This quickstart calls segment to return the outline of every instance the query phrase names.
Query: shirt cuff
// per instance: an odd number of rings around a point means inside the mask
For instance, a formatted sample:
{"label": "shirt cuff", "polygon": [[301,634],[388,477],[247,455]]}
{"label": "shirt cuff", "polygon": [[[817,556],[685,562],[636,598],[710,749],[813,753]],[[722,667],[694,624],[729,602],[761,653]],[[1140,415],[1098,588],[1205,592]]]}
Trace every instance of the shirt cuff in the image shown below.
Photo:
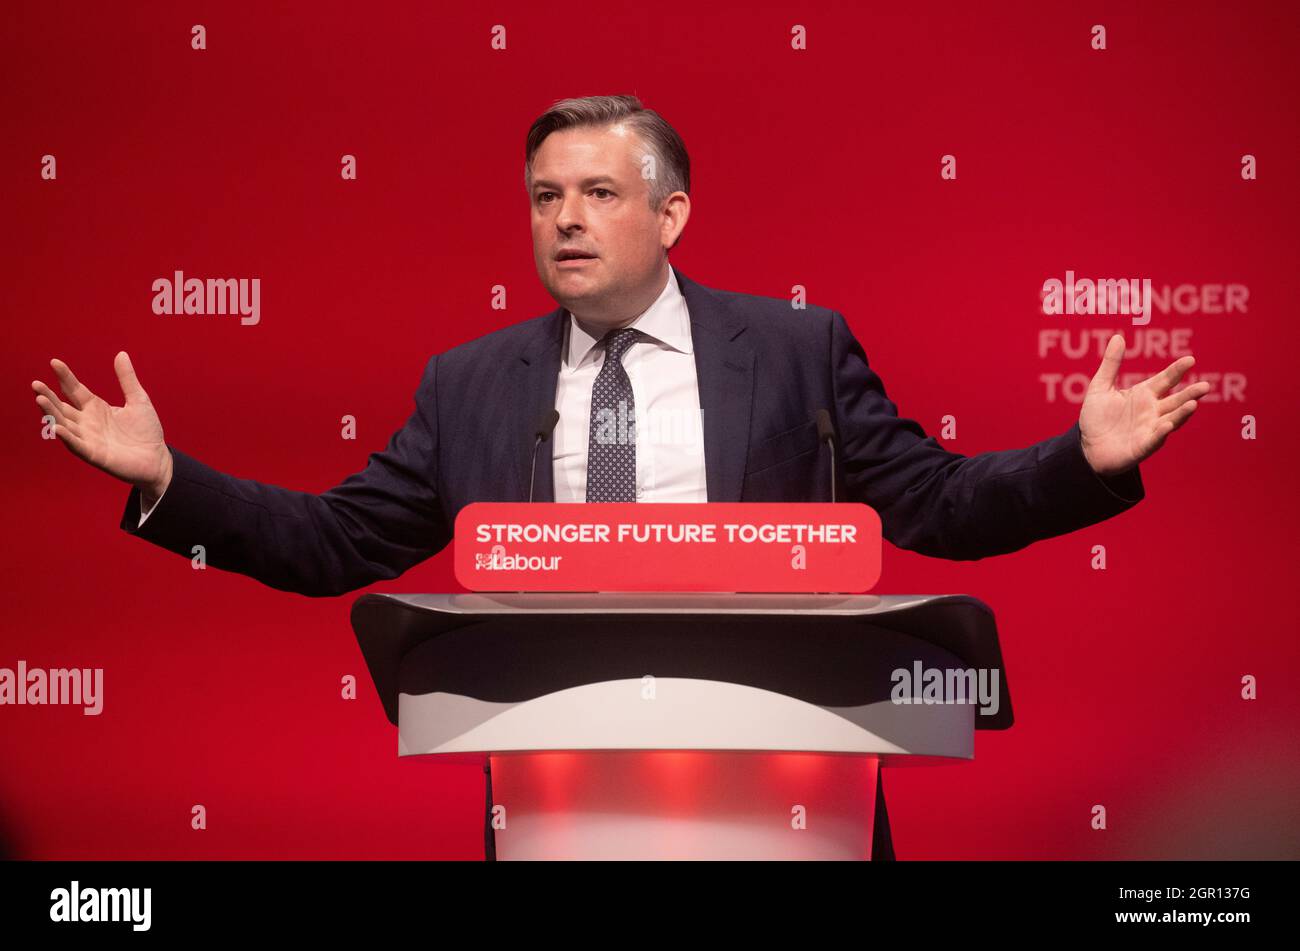
{"label": "shirt cuff", "polygon": [[1074,458],[1074,467],[1079,470],[1085,470],[1096,484],[1101,486],[1107,494],[1116,500],[1130,506],[1144,499],[1145,491],[1138,464],[1123,472],[1108,476],[1099,475],[1087,461],[1082,448],[1082,437],[1077,421],[1071,429],[1069,438],[1071,449],[1069,455]]}
{"label": "shirt cuff", "polygon": [[167,494],[165,489],[155,502],[147,508],[144,507],[143,496],[140,500],[140,508],[141,508],[139,520],[137,527],[143,525],[148,516],[155,510],[162,499]]}

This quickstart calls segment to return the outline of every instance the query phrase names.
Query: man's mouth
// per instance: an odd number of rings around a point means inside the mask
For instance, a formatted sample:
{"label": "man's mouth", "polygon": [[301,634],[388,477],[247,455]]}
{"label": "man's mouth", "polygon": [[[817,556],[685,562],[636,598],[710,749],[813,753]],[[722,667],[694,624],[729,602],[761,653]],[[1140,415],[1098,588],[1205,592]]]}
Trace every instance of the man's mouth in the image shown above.
{"label": "man's mouth", "polygon": [[557,252],[555,259],[559,262],[574,260],[584,260],[593,259],[598,256],[591,253],[574,249],[566,249]]}

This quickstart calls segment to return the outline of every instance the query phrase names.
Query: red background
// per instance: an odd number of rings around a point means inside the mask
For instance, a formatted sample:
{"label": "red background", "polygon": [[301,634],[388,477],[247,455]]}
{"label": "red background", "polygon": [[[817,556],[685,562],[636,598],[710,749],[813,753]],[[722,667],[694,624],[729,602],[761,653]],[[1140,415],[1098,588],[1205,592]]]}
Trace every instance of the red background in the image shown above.
{"label": "red background", "polygon": [[[9,519],[0,667],[105,667],[105,713],[87,718],[78,707],[0,707],[0,818],[11,855],[34,858],[480,858],[482,777],[476,769],[400,761],[347,621],[353,597],[307,600],[173,556],[118,529],[127,488],[42,439],[31,379],[55,383],[48,359],[63,358],[93,391],[120,404],[112,355],[126,348],[175,445],[230,474],[319,493],[360,468],[405,419],[428,355],[554,307],[534,272],[522,163],[526,128],[555,98],[633,92],[677,127],[692,154],[693,215],[672,263],[705,286],[782,297],[802,283],[812,302],[843,311],[900,410],[935,434],[946,413],[960,421],[951,449],[968,454],[1027,445],[1068,428],[1079,406],[1045,401],[1039,371],[1096,369],[1036,355],[1038,301],[1042,281],[1065,273],[1249,286],[1249,313],[1153,319],[1152,326],[1191,326],[1198,367],[1248,374],[1245,403],[1207,403],[1142,469],[1148,498],[1118,519],[981,563],[949,563],[887,547],[879,593],[972,593],[996,609],[1018,721],[1012,731],[980,734],[974,763],[886,773],[899,858],[1300,857],[1293,541],[1297,536],[1293,407],[1297,173],[1297,8],[1291,4],[908,5],[906,14],[845,4],[627,4],[593,13],[525,4],[469,4],[11,3],[0,51],[4,123],[0,175],[4,227],[3,488]],[[193,276],[262,278],[262,322],[153,315],[151,282],[178,268]],[[455,591],[450,548],[379,591]],[[957,156],[958,180],[939,179],[939,156]],[[340,180],[342,154],[357,155],[359,180]],[[343,674],[361,683],[356,703],[338,698]],[[491,285],[508,287],[508,311],[489,308]],[[1108,50],[1089,48],[1092,23],[1108,27]],[[1258,677],[1259,700],[1239,699],[1242,675]],[[508,50],[489,48],[492,24],[507,25]],[[792,24],[808,27],[808,50],[790,50]],[[339,439],[342,414],[357,416],[358,440]],[[190,830],[192,804],[207,806],[209,829]],[[1244,153],[1258,156],[1259,180],[1241,180]],[[39,178],[44,153],[58,157],[57,181]],[[1257,416],[1259,439],[1239,438],[1244,413]],[[1157,371],[1167,360],[1127,360],[1122,370]],[[190,49],[192,24],[207,26],[208,49]],[[1090,569],[1092,545],[1107,546],[1108,570]],[[1092,805],[1108,807],[1108,829],[1090,829]]]}

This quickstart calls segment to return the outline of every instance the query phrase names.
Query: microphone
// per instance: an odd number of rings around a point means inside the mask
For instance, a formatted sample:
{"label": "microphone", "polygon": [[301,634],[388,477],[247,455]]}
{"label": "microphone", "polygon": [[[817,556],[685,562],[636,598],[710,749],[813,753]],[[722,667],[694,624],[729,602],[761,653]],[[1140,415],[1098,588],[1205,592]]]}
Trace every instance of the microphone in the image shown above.
{"label": "microphone", "polygon": [[[533,502],[535,489],[536,466],[538,450],[542,442],[549,439],[560,417],[559,412],[552,408],[543,412],[538,421],[535,432],[535,440],[532,452],[532,463],[529,488],[529,503]],[[492,815],[493,805],[490,757],[485,757],[484,764],[486,801],[484,833],[485,861],[496,861],[496,852],[495,833],[492,826]]]}
{"label": "microphone", "polygon": [[544,412],[539,419],[535,433],[535,441],[532,453],[532,466],[530,475],[529,496],[528,502],[533,502],[534,498],[536,469],[538,450],[542,442],[549,440],[552,433],[560,418],[560,414],[553,407]]}
{"label": "microphone", "polygon": [[831,463],[830,472],[831,502],[836,502],[836,489],[835,434],[830,415],[826,408],[816,410],[816,422],[819,441],[829,446]]}

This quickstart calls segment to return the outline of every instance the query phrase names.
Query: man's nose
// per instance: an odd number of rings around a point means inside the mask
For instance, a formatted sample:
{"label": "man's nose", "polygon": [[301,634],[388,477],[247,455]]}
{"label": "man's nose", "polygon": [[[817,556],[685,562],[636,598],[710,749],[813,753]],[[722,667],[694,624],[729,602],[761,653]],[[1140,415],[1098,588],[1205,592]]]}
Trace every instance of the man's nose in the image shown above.
{"label": "man's nose", "polygon": [[556,217],[556,225],[559,230],[567,232],[576,227],[582,229],[583,223],[581,203],[575,200],[565,199]]}

